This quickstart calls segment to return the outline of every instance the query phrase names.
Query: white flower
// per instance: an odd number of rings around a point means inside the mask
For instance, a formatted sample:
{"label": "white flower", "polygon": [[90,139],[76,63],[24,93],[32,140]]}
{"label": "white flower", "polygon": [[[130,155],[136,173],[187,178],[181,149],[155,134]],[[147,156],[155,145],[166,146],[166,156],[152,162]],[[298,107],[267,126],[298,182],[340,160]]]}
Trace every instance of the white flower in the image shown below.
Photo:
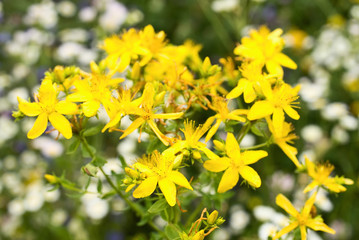
{"label": "white flower", "polygon": [[253,212],[256,219],[260,221],[267,221],[271,219],[276,212],[275,212],[273,208],[266,206],[260,205],[255,207]]}
{"label": "white flower", "polygon": [[128,12],[126,8],[123,4],[113,1],[112,1],[106,5],[106,8],[104,13],[100,16],[99,21],[99,25],[105,30],[109,32],[115,32],[119,30],[121,26],[125,21],[127,17]]}
{"label": "white flower", "polygon": [[24,199],[24,207],[27,211],[34,212],[38,211],[42,206],[43,206],[45,198],[44,200],[43,190],[41,186],[34,186],[28,191]]}
{"label": "white flower", "polygon": [[51,224],[55,226],[61,226],[66,220],[68,216],[68,214],[62,209],[57,209],[52,213],[51,220]]}
{"label": "white flower", "polygon": [[[92,219],[96,220],[104,218],[107,214],[109,210],[109,205],[107,201],[99,198],[92,194],[85,194],[82,198],[85,208],[85,213]],[[92,195],[90,196],[85,196],[87,195]]]}
{"label": "white flower", "polygon": [[112,159],[107,159],[107,162],[103,167],[104,172],[108,175],[111,175],[112,172],[116,172],[114,173],[118,174],[124,171],[122,169],[120,160],[116,158],[110,158]]}
{"label": "white flower", "polygon": [[[53,190],[51,190],[52,186],[51,188],[45,190],[44,195],[45,201],[48,202],[56,202],[60,197],[60,193],[59,189]],[[49,191],[50,190],[52,191]]]}
{"label": "white flower", "polygon": [[63,16],[64,17],[71,17],[75,15],[76,11],[76,6],[73,2],[69,1],[62,1],[58,3],[56,7],[59,14]]}
{"label": "white flower", "polygon": [[250,134],[246,134],[242,140],[240,144],[240,147],[244,147],[243,148],[254,146],[255,142],[255,140],[256,140],[254,135],[249,133]]}
{"label": "white flower", "polygon": [[26,168],[30,168],[35,166],[38,162],[38,157],[33,151],[27,150],[23,152],[22,153],[20,156],[21,165]]}
{"label": "white flower", "polygon": [[64,149],[61,143],[49,137],[43,136],[40,137],[33,140],[32,141],[32,146],[36,149],[40,150],[42,154],[46,157],[51,158],[55,158],[62,155]]}
{"label": "white flower", "polygon": [[93,7],[86,7],[82,9],[81,9],[79,13],[79,19],[83,22],[90,22],[94,20],[97,14],[96,8],[95,10]]}
{"label": "white flower", "polygon": [[56,52],[56,57],[59,61],[66,62],[70,62],[75,60],[80,52],[82,52],[83,48],[84,48],[81,44],[73,42],[65,42],[59,46]]}
{"label": "white flower", "polygon": [[350,115],[345,115],[347,116],[344,116],[340,118],[340,123],[339,121],[340,126],[348,130],[356,130],[358,127],[358,119]]}
{"label": "white flower", "polygon": [[238,5],[238,0],[216,0],[212,3],[211,7],[213,11],[218,12],[226,12],[234,10]]}
{"label": "white flower", "polygon": [[10,139],[11,139],[16,135],[19,130],[19,128],[17,124],[12,120],[9,119],[5,117],[0,117],[0,127],[1,131],[0,138],[0,146],[5,142]]}
{"label": "white flower", "polygon": [[274,237],[274,236],[278,230],[279,230],[277,226],[271,223],[265,223],[260,226],[258,231],[258,235],[261,240],[267,240],[269,236],[270,237]]}
{"label": "white flower", "polygon": [[8,209],[9,214],[14,216],[18,216],[22,215],[25,211],[22,199],[17,198],[9,202],[7,207]]}
{"label": "white flower", "polygon": [[27,99],[29,98],[29,94],[27,89],[23,87],[19,87],[12,90],[8,93],[8,99],[12,105],[17,106],[18,104],[17,96],[23,99]]}
{"label": "white flower", "polygon": [[211,234],[213,234],[213,238],[211,239],[222,240],[228,240],[230,239],[230,235],[228,231],[226,229],[222,228],[218,229],[217,229]]}
{"label": "white flower", "polygon": [[86,30],[79,28],[74,28],[70,29],[67,29],[63,30],[59,33],[61,41],[64,42],[83,42],[87,41],[88,37],[88,33]]}
{"label": "white flower", "polygon": [[343,128],[338,125],[332,129],[331,135],[332,139],[333,140],[341,144],[345,144],[349,142],[349,135]]}
{"label": "white flower", "polygon": [[322,129],[319,126],[315,125],[306,125],[301,131],[301,135],[305,141],[315,144],[316,143],[322,139],[323,135]]}
{"label": "white flower", "polygon": [[[231,213],[229,225],[233,233],[237,234],[243,231],[246,226],[248,225],[250,218],[249,214],[244,211],[243,209],[239,208],[236,210],[231,210]],[[231,208],[234,209],[238,206],[235,206]]]}
{"label": "white flower", "polygon": [[31,5],[28,9],[27,13],[24,18],[23,20],[25,24],[29,25],[33,25],[38,24],[42,26],[47,29],[54,27],[57,24],[58,18],[54,3],[52,1],[48,1],[44,0],[42,3],[36,4]]}
{"label": "white flower", "polygon": [[346,115],[347,115],[348,112],[347,105],[343,103],[339,102],[335,102],[327,105],[321,112],[324,119],[325,118],[327,120],[337,120],[342,117]]}
{"label": "white flower", "polygon": [[329,212],[333,210],[333,205],[332,203],[327,196],[328,192],[323,189],[319,189],[319,190],[316,197],[315,202],[316,206],[319,208],[324,211]]}

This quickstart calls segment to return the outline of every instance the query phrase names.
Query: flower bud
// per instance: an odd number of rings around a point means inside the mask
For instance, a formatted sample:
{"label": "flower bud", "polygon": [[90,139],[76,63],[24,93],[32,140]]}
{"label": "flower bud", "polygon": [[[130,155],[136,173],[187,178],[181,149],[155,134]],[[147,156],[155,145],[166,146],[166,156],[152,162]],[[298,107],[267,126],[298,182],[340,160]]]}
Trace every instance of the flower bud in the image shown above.
{"label": "flower bud", "polygon": [[225,151],[225,145],[221,142],[217,140],[213,140],[213,143],[217,149],[221,151]]}
{"label": "flower bud", "polygon": [[91,61],[90,66],[92,73],[100,73],[100,69],[98,65],[93,61]]}
{"label": "flower bud", "polygon": [[211,225],[215,224],[218,217],[218,211],[216,210],[214,210],[209,216],[207,219],[208,224]]}
{"label": "flower bud", "polygon": [[58,182],[57,177],[49,174],[45,174],[45,176],[44,176],[47,181],[52,184],[56,184]]}
{"label": "flower bud", "polygon": [[193,240],[203,240],[204,238],[204,230],[201,230],[195,234],[192,239]]}
{"label": "flower bud", "polygon": [[138,176],[138,175],[137,171],[134,170],[128,167],[125,167],[125,170],[126,174],[132,178],[136,179]]}
{"label": "flower bud", "polygon": [[132,80],[138,80],[140,77],[140,72],[141,68],[139,63],[140,62],[136,61],[133,66],[132,69],[131,75],[130,76]]}
{"label": "flower bud", "polygon": [[193,155],[192,155],[194,159],[196,159],[197,160],[202,158],[201,154],[199,154],[201,153],[197,151],[193,151]]}

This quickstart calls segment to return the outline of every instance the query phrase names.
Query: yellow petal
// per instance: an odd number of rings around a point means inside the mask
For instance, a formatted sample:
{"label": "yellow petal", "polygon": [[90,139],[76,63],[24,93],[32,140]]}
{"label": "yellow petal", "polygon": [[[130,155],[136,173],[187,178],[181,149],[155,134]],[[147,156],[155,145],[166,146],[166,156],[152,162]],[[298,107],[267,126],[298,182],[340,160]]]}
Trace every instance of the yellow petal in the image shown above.
{"label": "yellow petal", "polygon": [[302,167],[298,160],[296,156],[297,152],[297,149],[294,147],[287,144],[283,141],[278,141],[277,144],[282,150],[292,161],[296,166],[298,168]]}
{"label": "yellow petal", "polygon": [[313,178],[315,177],[316,173],[315,168],[315,164],[306,157],[308,156],[305,156],[305,162],[307,169],[308,175],[312,177]]}
{"label": "yellow petal", "polygon": [[307,234],[306,227],[303,225],[301,225],[300,228],[301,236],[301,240],[306,240],[307,238]]}
{"label": "yellow petal", "polygon": [[274,61],[267,61],[266,63],[266,67],[269,73],[270,74],[274,74],[278,76],[280,78],[284,77],[283,76],[283,70],[280,64]]}
{"label": "yellow petal", "polygon": [[56,112],[54,112],[49,115],[49,120],[55,129],[57,129],[66,139],[70,139],[72,136],[72,129],[70,124],[68,120],[62,115]]}
{"label": "yellow petal", "polygon": [[217,118],[216,122],[211,128],[208,132],[205,139],[206,142],[210,140],[217,131],[221,123],[222,122],[218,119]]}
{"label": "yellow petal", "polygon": [[268,154],[266,151],[262,150],[256,150],[254,151],[246,151],[241,153],[241,158],[246,165],[252,164],[256,162],[260,159],[265,157],[269,155]]}
{"label": "yellow petal", "polygon": [[48,121],[48,117],[46,113],[41,113],[37,118],[33,126],[29,132],[28,132],[27,136],[29,139],[33,139],[38,137],[46,130]]}
{"label": "yellow petal", "polygon": [[309,185],[307,185],[303,191],[305,193],[306,193],[312,190],[317,186],[318,186],[318,183],[316,181],[312,181]]}
{"label": "yellow petal", "polygon": [[158,128],[157,124],[152,120],[148,120],[147,122],[150,126],[151,128],[159,139],[160,139],[165,146],[168,146],[169,144],[169,143],[166,138],[166,137]]}
{"label": "yellow petal", "polygon": [[45,103],[49,105],[55,104],[57,100],[56,98],[57,93],[56,89],[54,85],[50,79],[44,79],[41,84],[41,85],[39,89],[39,93],[38,97],[40,102],[43,103]]}
{"label": "yellow petal", "polygon": [[257,172],[252,168],[248,166],[244,166],[239,169],[239,171],[240,175],[252,186],[256,188],[259,188],[261,185],[261,180]]}
{"label": "yellow petal", "polygon": [[285,119],[283,110],[280,108],[275,108],[273,114],[273,124],[275,132],[277,136],[282,136],[284,121]]}
{"label": "yellow petal", "polygon": [[253,88],[252,84],[248,84],[244,92],[244,99],[246,103],[250,103],[254,101],[256,99],[257,95]]}
{"label": "yellow petal", "polygon": [[335,230],[331,228],[321,221],[319,221],[315,219],[310,219],[309,221],[308,219],[307,225],[310,229],[311,228],[316,231],[321,231],[326,232],[331,234],[335,234],[336,232]]}
{"label": "yellow petal", "polygon": [[24,100],[19,97],[18,98],[19,106],[19,110],[27,116],[35,116],[39,115],[42,111],[40,104],[35,102],[36,103],[31,103]]}
{"label": "yellow petal", "polygon": [[231,113],[228,114],[227,118],[233,120],[235,120],[241,122],[246,122],[246,119],[242,117],[236,115],[231,112]]}
{"label": "yellow petal", "polygon": [[138,128],[144,123],[145,123],[145,120],[144,119],[140,117],[140,118],[135,119],[131,124],[123,133],[120,138],[121,139],[122,139],[131,133]]}
{"label": "yellow petal", "polygon": [[214,159],[208,160],[203,163],[203,167],[209,171],[214,172],[220,172],[225,170],[229,167],[230,161],[228,158],[220,158],[218,159]]}
{"label": "yellow petal", "polygon": [[218,193],[222,193],[227,191],[233,188],[237,183],[239,179],[239,174],[237,170],[230,167],[224,173],[218,187]]}
{"label": "yellow petal", "polygon": [[131,61],[131,54],[127,52],[121,56],[120,59],[120,63],[116,68],[117,71],[119,72],[123,72],[130,63]]}
{"label": "yellow petal", "polygon": [[163,178],[165,179],[161,179],[158,183],[161,190],[164,195],[166,200],[170,206],[174,206],[176,203],[176,187],[174,183],[175,182],[173,182],[167,178]]}
{"label": "yellow petal", "polygon": [[136,198],[143,198],[149,196],[155,191],[157,184],[158,180],[157,177],[153,176],[154,177],[149,177],[146,179],[134,190],[133,195]]}
{"label": "yellow petal", "polygon": [[316,191],[306,202],[303,208],[302,212],[302,216],[305,218],[307,218],[309,215],[313,205],[314,204],[317,193]]}
{"label": "yellow petal", "polygon": [[87,95],[89,94],[83,94],[83,92],[79,93],[81,92],[76,92],[71,94],[66,97],[66,101],[77,102],[84,102],[88,100],[89,100],[90,96]]}
{"label": "yellow petal", "polygon": [[243,92],[246,86],[245,81],[243,81],[239,80],[238,85],[228,93],[226,97],[227,99],[231,99],[239,97]]}
{"label": "yellow petal", "polygon": [[281,65],[288,68],[292,69],[296,69],[297,68],[297,64],[287,56],[285,54],[281,53],[280,53],[275,56],[275,60]]}
{"label": "yellow petal", "polygon": [[64,101],[60,101],[55,105],[55,109],[58,113],[68,115],[73,115],[78,113],[78,108],[77,104],[70,102]]}
{"label": "yellow petal", "polygon": [[153,118],[156,119],[177,119],[183,116],[184,113],[182,112],[178,112],[180,113],[168,113],[158,114],[154,114]]}
{"label": "yellow petal", "polygon": [[169,176],[170,177],[168,178],[176,184],[180,186],[184,187],[188,189],[193,190],[193,188],[191,186],[188,181],[183,174],[177,171],[172,171]]}
{"label": "yellow petal", "polygon": [[284,107],[284,110],[288,115],[290,117],[293,119],[297,120],[301,117],[300,116],[296,110],[295,110],[290,106],[288,105]]}
{"label": "yellow petal", "polygon": [[276,198],[276,203],[279,207],[283,208],[286,212],[295,217],[299,214],[298,212],[291,203],[284,195],[280,194],[278,194]]}
{"label": "yellow petal", "polygon": [[237,141],[232,133],[227,133],[226,146],[226,151],[227,155],[231,157],[232,158],[239,158],[241,153],[240,154],[240,149],[239,145]]}
{"label": "yellow petal", "polygon": [[155,91],[154,87],[152,83],[147,83],[145,86],[143,93],[143,101],[142,103],[144,107],[148,109],[152,109],[152,108],[154,104],[154,99]]}
{"label": "yellow petal", "polygon": [[273,237],[273,240],[275,240],[281,237],[281,236],[286,234],[290,232],[297,227],[298,227],[298,222],[294,222],[289,225],[285,227],[280,231]]}
{"label": "yellow petal", "polygon": [[219,158],[218,155],[217,155],[207,148],[205,147],[194,147],[197,149],[205,153],[206,156],[210,159],[215,159]]}
{"label": "yellow petal", "polygon": [[83,111],[85,116],[87,117],[91,117],[96,115],[98,110],[100,106],[100,102],[95,100],[91,100],[84,102],[82,105]]}
{"label": "yellow petal", "polygon": [[268,101],[264,100],[263,101],[259,101],[254,103],[254,104],[249,111],[247,117],[250,120],[254,120],[262,118],[270,115],[273,113],[274,109],[273,105]]}

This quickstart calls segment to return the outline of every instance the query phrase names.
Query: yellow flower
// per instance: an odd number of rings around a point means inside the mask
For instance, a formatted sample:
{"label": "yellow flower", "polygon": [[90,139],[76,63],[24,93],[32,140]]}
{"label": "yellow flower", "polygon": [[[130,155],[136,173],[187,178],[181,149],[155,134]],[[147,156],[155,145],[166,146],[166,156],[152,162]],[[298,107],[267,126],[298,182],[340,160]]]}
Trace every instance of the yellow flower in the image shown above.
{"label": "yellow flower", "polygon": [[242,122],[246,122],[245,118],[238,116],[240,115],[244,115],[246,114],[248,110],[244,109],[237,109],[230,112],[227,106],[227,102],[226,99],[219,97],[214,97],[213,100],[213,106],[210,107],[217,112],[219,112],[214,116],[208,118],[205,124],[210,126],[216,119],[216,122],[209,131],[207,135],[205,140],[206,142],[210,140],[217,131],[221,123],[226,121],[229,120],[234,120]]}
{"label": "yellow flower", "polygon": [[112,98],[112,101],[109,102],[106,107],[106,110],[110,118],[110,121],[106,124],[102,130],[102,132],[106,132],[106,129],[115,127],[121,120],[123,116],[136,113],[139,105],[140,105],[143,99],[142,97],[132,100],[134,96],[129,89],[127,90],[120,88],[118,94],[118,98]]}
{"label": "yellow flower", "polygon": [[174,206],[176,203],[176,188],[175,184],[184,187],[188,189],[193,190],[189,183],[183,174],[178,171],[173,171],[173,158],[164,158],[159,152],[155,151],[150,156],[139,159],[133,166],[136,169],[143,173],[146,177],[144,181],[134,190],[133,195],[136,198],[143,198],[151,195],[155,191],[157,184],[164,195],[167,201],[170,206]]}
{"label": "yellow flower", "polygon": [[242,38],[242,44],[238,46],[234,49],[234,53],[247,60],[258,62],[260,64],[265,65],[269,73],[277,75],[281,78],[283,75],[283,71],[282,66],[293,69],[296,69],[297,67],[296,63],[292,61],[289,57],[282,53],[281,52],[284,46],[284,41],[281,35],[283,33],[282,29],[276,29],[271,32],[266,26],[262,26],[259,30],[252,30],[250,33],[250,37],[246,37]]}
{"label": "yellow flower", "polygon": [[294,133],[290,133],[293,131],[293,126],[289,123],[285,122],[281,125],[279,126],[274,125],[272,121],[267,116],[266,120],[268,124],[268,127],[272,135],[273,142],[279,146],[282,150],[292,161],[296,166],[298,168],[302,167],[301,166],[296,156],[298,152],[296,148],[288,144],[288,143],[293,144],[293,140],[298,138]]}
{"label": "yellow flower", "polygon": [[134,120],[130,126],[124,131],[120,139],[122,139],[131,133],[136,129],[139,128],[142,124],[147,123],[151,128],[159,139],[167,146],[169,145],[167,138],[158,128],[156,123],[153,119],[176,119],[180,118],[183,114],[183,112],[177,113],[160,113],[156,114],[154,111],[154,98],[156,93],[154,87],[152,83],[146,83],[142,98],[142,103],[141,108],[137,108],[132,106],[127,107],[132,108],[127,111],[132,111],[136,115],[140,117]]}
{"label": "yellow flower", "polygon": [[31,103],[24,100],[18,97],[20,111],[27,116],[38,116],[33,126],[26,136],[30,139],[38,138],[47,128],[48,121],[50,121],[54,128],[58,130],[64,137],[68,139],[72,137],[72,130],[71,126],[69,122],[63,115],[70,115],[78,113],[78,108],[76,104],[70,102],[64,101],[58,101],[57,96],[57,86],[48,79],[44,79],[41,84],[39,89],[39,93],[35,96],[36,102]]}
{"label": "yellow flower", "polygon": [[[118,65],[115,69],[120,72],[124,71],[127,66],[131,63],[131,60],[140,60],[140,65],[143,66],[147,64],[150,60],[164,48],[166,44],[165,39],[165,34],[163,31],[156,33],[151,25],[147,25],[142,31],[138,31],[133,28],[130,29],[119,36],[113,36],[105,39],[102,48],[107,52],[108,56],[106,60],[110,67],[112,68]],[[120,64],[117,63],[120,57]]]}
{"label": "yellow flower", "polygon": [[316,165],[306,157],[305,158],[306,165],[308,173],[308,175],[314,180],[304,189],[304,193],[305,193],[312,190],[313,189],[317,186],[323,186],[332,191],[336,193],[346,191],[346,187],[342,186],[344,184],[348,185],[352,185],[354,182],[350,179],[342,177],[330,177],[331,172],[334,170],[334,166],[328,163],[326,164],[320,164]]}
{"label": "yellow flower", "polygon": [[78,80],[74,82],[75,92],[67,96],[67,100],[73,102],[83,102],[82,107],[85,117],[91,117],[96,115],[101,103],[106,107],[106,105],[111,98],[111,94],[112,88],[118,87],[116,86],[125,79],[119,78],[110,78],[116,73],[113,71],[107,74],[105,74],[99,70],[99,67],[93,62],[91,62],[91,66],[92,74],[81,73],[86,77],[82,80],[78,79]]}
{"label": "yellow flower", "polygon": [[273,114],[273,124],[280,129],[285,121],[284,112],[293,119],[298,120],[300,117],[296,110],[292,109],[295,108],[294,104],[298,104],[299,103],[294,101],[298,99],[298,93],[300,86],[293,88],[289,84],[284,83],[279,86],[275,86],[273,90],[270,88],[270,84],[266,81],[262,81],[262,90],[266,98],[267,99],[255,102],[249,111],[247,117],[251,121],[265,117]]}
{"label": "yellow flower", "polygon": [[263,65],[253,62],[251,63],[246,63],[242,64],[241,68],[242,78],[238,80],[237,86],[233,89],[231,91],[226,97],[227,99],[231,99],[239,97],[243,92],[245,103],[249,103],[253,102],[261,91],[261,81],[267,81],[271,78],[273,78],[273,75],[265,75],[262,73],[262,69]]}
{"label": "yellow flower", "polygon": [[257,172],[252,168],[247,166],[256,162],[262,158],[268,156],[267,152],[262,150],[250,151],[241,152],[239,145],[237,141],[232,133],[228,133],[226,141],[226,153],[228,157],[224,157],[215,159],[211,159],[205,162],[203,166],[208,170],[212,172],[218,172],[225,171],[219,184],[218,191],[220,193],[226,192],[234,187],[237,183],[240,175],[253,187],[258,188],[261,186],[261,180]]}
{"label": "yellow flower", "polygon": [[184,124],[184,129],[181,129],[185,136],[185,140],[179,140],[170,147],[163,152],[162,155],[167,156],[176,156],[173,165],[177,167],[181,163],[185,150],[191,151],[194,149],[199,150],[205,153],[207,157],[211,158],[215,158],[219,157],[205,146],[207,145],[199,141],[200,139],[205,133],[208,130],[209,126],[208,124],[200,125],[196,128],[195,126],[195,122],[186,120]]}
{"label": "yellow flower", "polygon": [[301,236],[301,240],[306,240],[307,236],[306,227],[308,227],[316,231],[323,231],[331,234],[335,234],[335,230],[329,227],[325,224],[320,216],[315,217],[311,216],[311,212],[315,199],[317,192],[315,192],[306,202],[303,210],[299,213],[285,196],[281,194],[277,195],[276,200],[276,204],[282,208],[293,217],[293,219],[290,224],[277,233],[273,238],[274,240],[277,239],[298,227],[300,228]]}

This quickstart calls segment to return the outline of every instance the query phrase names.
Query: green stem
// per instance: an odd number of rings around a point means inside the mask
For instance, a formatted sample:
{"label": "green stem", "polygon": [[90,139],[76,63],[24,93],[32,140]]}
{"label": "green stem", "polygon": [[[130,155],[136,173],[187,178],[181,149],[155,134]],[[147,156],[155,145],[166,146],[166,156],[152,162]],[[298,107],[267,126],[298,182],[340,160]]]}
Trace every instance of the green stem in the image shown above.
{"label": "green stem", "polygon": [[226,29],[221,22],[217,15],[212,11],[208,5],[206,0],[197,0],[200,7],[205,16],[211,24],[213,27],[218,37],[227,51],[231,52],[232,50],[232,41],[229,35],[225,30]]}
{"label": "green stem", "polygon": [[268,142],[264,142],[264,143],[249,147],[245,148],[241,148],[241,150],[249,150],[256,149],[267,146],[270,144]]}
{"label": "green stem", "polygon": [[[135,211],[135,212],[138,216],[143,217],[145,214],[142,210],[140,206],[129,200],[126,195],[122,193],[114,183],[110,177],[106,174],[102,167],[99,167],[100,171],[102,172],[105,177],[107,181],[114,190],[128,205],[131,209]],[[95,155],[90,148],[86,139],[86,138],[82,136],[80,138],[83,144],[83,145],[91,157],[91,158],[95,158]],[[167,236],[163,233],[163,231],[158,228],[150,219],[147,223],[150,226],[156,231],[162,235],[167,240]]]}
{"label": "green stem", "polygon": [[251,123],[249,122],[247,122],[242,128],[238,136],[238,144],[240,144],[243,139],[250,129],[251,127]]}

